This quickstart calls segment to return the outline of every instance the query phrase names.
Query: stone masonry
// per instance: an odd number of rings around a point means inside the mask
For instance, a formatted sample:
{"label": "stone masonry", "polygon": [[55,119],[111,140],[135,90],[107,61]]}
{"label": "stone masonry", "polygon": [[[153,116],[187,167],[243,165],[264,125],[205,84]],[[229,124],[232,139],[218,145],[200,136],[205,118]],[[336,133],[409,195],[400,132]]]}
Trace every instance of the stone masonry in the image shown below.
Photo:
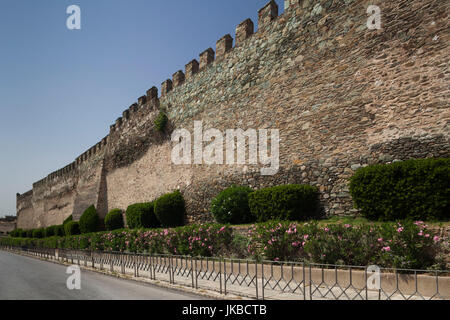
{"label": "stone masonry", "polygon": [[[279,16],[277,2],[271,1],[259,11],[257,31],[249,18],[237,26],[235,38],[228,34],[217,41],[216,52],[211,48],[202,51],[198,59],[193,60],[161,85],[161,97],[154,87],[129,107],[110,129],[108,136],[69,165],[34,184],[31,191],[17,197],[18,227],[27,229],[61,223],[71,213],[76,220],[88,206],[94,204],[103,218],[113,208],[126,209],[130,204],[152,200],[165,193],[180,189],[186,198],[188,223],[212,221],[209,209],[211,198],[231,184],[243,184],[256,188],[289,183],[309,184],[318,186],[324,215],[356,215],[348,189],[348,180],[358,168],[372,164],[417,158],[450,157],[449,126],[450,115],[449,100],[449,2],[438,0],[285,0],[285,13]],[[171,134],[174,129],[185,128],[192,133],[194,121],[202,121],[204,130],[214,128],[223,132],[228,129],[280,129],[280,170],[275,176],[262,176],[257,165],[174,165],[171,160]],[[368,5],[377,5],[381,8],[382,29],[368,30]],[[153,126],[160,109],[168,114],[169,123],[165,133],[157,132]]]}

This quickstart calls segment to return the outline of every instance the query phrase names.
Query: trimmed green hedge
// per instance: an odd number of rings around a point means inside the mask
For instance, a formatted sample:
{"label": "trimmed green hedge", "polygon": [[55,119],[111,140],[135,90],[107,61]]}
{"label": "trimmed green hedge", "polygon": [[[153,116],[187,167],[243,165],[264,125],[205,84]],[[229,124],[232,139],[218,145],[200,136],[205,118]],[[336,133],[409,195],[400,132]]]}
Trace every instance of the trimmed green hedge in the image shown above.
{"label": "trimmed green hedge", "polygon": [[249,187],[243,186],[233,186],[220,192],[212,201],[211,206],[211,211],[217,222],[221,223],[240,224],[251,223],[256,221],[256,217],[251,214],[248,202],[248,195],[254,190]]}
{"label": "trimmed green hedge", "polygon": [[148,203],[139,203],[131,205],[127,208],[126,213],[127,226],[131,229],[146,228],[156,228],[160,226],[160,224],[155,214],[154,209],[154,205],[153,201]]}
{"label": "trimmed green hedge", "polygon": [[450,159],[427,159],[411,160],[385,165],[374,165],[359,169],[350,180],[350,191],[356,208],[360,209],[362,214],[368,219],[384,221],[393,221],[399,219],[428,220],[446,220],[450,218]]}
{"label": "trimmed green hedge", "polygon": [[68,221],[64,226],[66,236],[78,235],[81,234],[80,229],[79,223],[75,221]]}
{"label": "trimmed green hedge", "polygon": [[56,226],[50,226],[46,228],[45,229],[45,236],[43,237],[51,237],[56,235],[55,232],[55,230]]}
{"label": "trimmed green hedge", "polygon": [[110,231],[124,228],[123,214],[122,210],[118,209],[112,209],[106,216],[104,221],[106,229],[106,230]]}
{"label": "trimmed green hedge", "polygon": [[155,212],[156,216],[160,222],[163,227],[175,227],[184,225],[185,206],[185,202],[181,192],[178,190],[174,192],[162,196],[155,201]]}
{"label": "trimmed green hedge", "polygon": [[65,236],[65,232],[64,227],[63,225],[58,225],[56,226],[55,227],[55,236]]}
{"label": "trimmed green hedge", "polygon": [[94,232],[99,231],[99,226],[100,220],[97,212],[94,206],[93,205],[86,209],[85,211],[82,215],[79,222],[79,225],[81,233],[90,233]]}
{"label": "trimmed green hedge", "polygon": [[318,198],[318,191],[315,187],[307,185],[284,185],[258,190],[249,194],[249,206],[252,214],[256,217],[258,222],[263,222],[278,219],[282,220],[299,221],[310,219],[317,215],[319,203]]}
{"label": "trimmed green hedge", "polygon": [[45,234],[44,233],[44,229],[42,228],[38,229],[33,230],[33,234],[32,232],[33,238],[41,239],[39,238],[44,238]]}

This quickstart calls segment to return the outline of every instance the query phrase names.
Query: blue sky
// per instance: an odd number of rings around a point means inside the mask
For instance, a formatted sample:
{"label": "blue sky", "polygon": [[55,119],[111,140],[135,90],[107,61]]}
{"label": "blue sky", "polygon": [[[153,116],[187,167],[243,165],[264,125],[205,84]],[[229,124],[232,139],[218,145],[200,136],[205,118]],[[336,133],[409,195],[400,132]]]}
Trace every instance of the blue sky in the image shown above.
{"label": "blue sky", "polygon": [[[234,38],[236,25],[250,17],[257,25],[257,11],[266,4],[268,0],[73,0],[0,0],[0,216],[15,214],[15,195],[30,190],[33,182],[40,180],[50,173],[65,166],[108,134],[110,125],[133,103],[152,86],[160,88],[160,84],[194,58],[198,59],[198,54],[209,47],[215,48],[216,41],[229,32]],[[81,9],[81,30],[68,30],[66,26],[66,8],[71,5],[78,5]],[[283,10],[283,1],[277,0],[281,14]]]}

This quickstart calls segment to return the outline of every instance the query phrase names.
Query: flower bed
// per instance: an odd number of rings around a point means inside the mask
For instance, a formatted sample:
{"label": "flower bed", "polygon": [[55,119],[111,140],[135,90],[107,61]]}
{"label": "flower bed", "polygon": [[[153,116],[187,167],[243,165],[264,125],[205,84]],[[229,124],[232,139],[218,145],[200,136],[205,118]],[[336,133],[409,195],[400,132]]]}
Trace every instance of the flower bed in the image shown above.
{"label": "flower bed", "polygon": [[208,257],[215,256],[232,256],[279,261],[307,261],[317,263],[365,266],[375,264],[384,267],[428,269],[446,269],[444,257],[448,250],[448,240],[440,237],[422,222],[385,223],[380,225],[362,225],[336,224],[321,226],[315,222],[304,223],[274,221],[250,226],[245,236],[233,233],[233,229],[228,225],[213,224],[186,226],[173,229],[160,229],[120,230],[65,237],[54,237],[42,239],[14,238],[0,238],[0,244],[5,245],[86,250],[113,251],[200,256]]}
{"label": "flower bed", "polygon": [[303,260],[318,263],[363,266],[375,264],[385,267],[406,268],[445,268],[444,256],[448,249],[448,239],[442,239],[434,232],[428,229],[427,225],[422,222],[410,222],[386,223],[378,226],[374,225],[361,225],[339,224],[319,227],[318,223],[271,222],[254,226],[247,232],[250,239],[247,251],[252,256],[258,259],[264,258],[276,261],[294,261]]}

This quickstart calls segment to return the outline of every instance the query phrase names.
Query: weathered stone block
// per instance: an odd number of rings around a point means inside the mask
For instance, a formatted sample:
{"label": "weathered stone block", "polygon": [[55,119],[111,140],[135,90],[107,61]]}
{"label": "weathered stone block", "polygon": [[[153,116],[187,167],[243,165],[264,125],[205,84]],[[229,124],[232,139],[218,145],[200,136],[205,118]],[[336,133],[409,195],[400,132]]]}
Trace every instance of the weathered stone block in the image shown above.
{"label": "weathered stone block", "polygon": [[233,47],[233,38],[231,37],[232,36],[228,34],[226,35],[217,41],[216,46],[216,59],[218,60],[223,58],[227,52],[229,52]]}
{"label": "weathered stone block", "polygon": [[138,105],[141,106],[145,105],[147,101],[147,97],[146,96],[142,96],[138,98]]}
{"label": "weathered stone block", "polygon": [[185,75],[186,79],[188,79],[192,78],[194,74],[198,73],[199,69],[199,63],[198,61],[194,59],[185,66]]}
{"label": "weathered stone block", "polygon": [[172,90],[173,86],[172,80],[168,79],[169,80],[164,81],[161,86],[161,96],[166,96],[168,92],[170,92]]}
{"label": "weathered stone block", "polygon": [[302,4],[303,0],[284,0],[284,6],[285,10],[292,10],[294,9],[301,4]]}
{"label": "weathered stone block", "polygon": [[151,101],[158,98],[158,90],[154,85],[153,87],[148,90],[147,89],[146,95],[147,93],[147,101]]}
{"label": "weathered stone block", "polygon": [[236,28],[236,46],[240,45],[243,42],[252,35],[253,35],[254,31],[254,24],[252,20],[250,19],[246,19],[246,20],[240,23]]}
{"label": "weathered stone block", "polygon": [[179,86],[183,84],[185,80],[185,74],[180,70],[173,74],[173,86],[175,87]]}
{"label": "weathered stone block", "polygon": [[273,0],[271,0],[271,1],[258,11],[258,26],[259,28],[263,28],[269,24],[277,17],[278,17],[278,7],[277,3]]}
{"label": "weathered stone block", "polygon": [[200,62],[199,67],[201,71],[214,61],[214,56],[215,54],[213,49],[212,48],[208,48],[208,49],[201,53],[200,56]]}

